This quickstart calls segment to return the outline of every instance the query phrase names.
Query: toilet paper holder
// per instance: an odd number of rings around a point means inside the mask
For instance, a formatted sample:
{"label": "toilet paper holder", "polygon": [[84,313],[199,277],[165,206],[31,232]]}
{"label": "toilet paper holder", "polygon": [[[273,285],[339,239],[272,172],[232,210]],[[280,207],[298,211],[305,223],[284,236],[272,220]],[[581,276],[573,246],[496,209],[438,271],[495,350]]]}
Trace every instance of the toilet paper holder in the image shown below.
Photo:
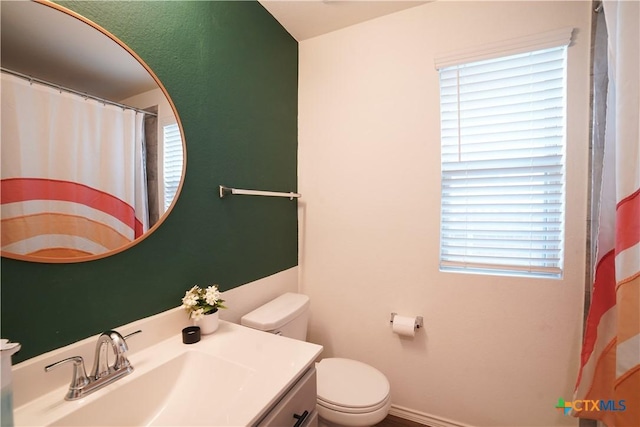
{"label": "toilet paper holder", "polygon": [[[414,328],[417,329],[423,327],[423,317],[421,316],[417,316],[415,319]],[[397,314],[396,312],[392,312],[391,314],[390,323],[393,323],[394,319]]]}

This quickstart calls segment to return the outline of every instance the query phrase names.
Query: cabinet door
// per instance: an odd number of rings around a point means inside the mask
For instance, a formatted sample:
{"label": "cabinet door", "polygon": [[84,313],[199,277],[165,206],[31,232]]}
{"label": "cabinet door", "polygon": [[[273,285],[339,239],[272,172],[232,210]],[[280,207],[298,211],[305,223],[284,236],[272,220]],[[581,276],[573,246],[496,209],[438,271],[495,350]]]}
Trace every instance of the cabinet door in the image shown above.
{"label": "cabinet door", "polygon": [[293,387],[277,404],[258,424],[259,427],[273,426],[274,427],[298,427],[317,426],[316,402],[317,394],[315,366],[312,366]]}

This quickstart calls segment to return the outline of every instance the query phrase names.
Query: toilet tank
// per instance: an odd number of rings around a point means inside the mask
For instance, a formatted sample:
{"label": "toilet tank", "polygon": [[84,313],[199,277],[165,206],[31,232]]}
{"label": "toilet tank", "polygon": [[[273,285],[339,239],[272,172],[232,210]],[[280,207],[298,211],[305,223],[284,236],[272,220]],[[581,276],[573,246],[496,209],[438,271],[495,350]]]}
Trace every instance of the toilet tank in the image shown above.
{"label": "toilet tank", "polygon": [[285,293],[245,315],[240,320],[241,325],[268,332],[288,337],[305,341],[307,332],[307,325],[309,314],[309,297],[305,295],[296,293]]}

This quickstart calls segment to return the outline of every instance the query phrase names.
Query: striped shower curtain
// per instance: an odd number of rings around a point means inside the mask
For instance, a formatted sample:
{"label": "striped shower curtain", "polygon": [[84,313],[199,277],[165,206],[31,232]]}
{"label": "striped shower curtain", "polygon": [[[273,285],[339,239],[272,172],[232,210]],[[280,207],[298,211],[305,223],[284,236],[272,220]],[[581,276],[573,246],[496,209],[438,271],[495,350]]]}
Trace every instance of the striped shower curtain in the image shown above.
{"label": "striped shower curtain", "polygon": [[581,365],[573,401],[598,401],[576,405],[582,410],[572,412],[575,416],[600,420],[610,427],[640,427],[640,107],[640,3],[636,1],[604,1],[604,9],[608,39],[608,87],[605,137],[596,261],[591,306],[588,315],[582,352]]}
{"label": "striped shower curtain", "polygon": [[102,254],[126,245],[144,232],[148,226],[147,199],[143,152],[143,114],[101,103],[4,73],[2,73],[2,106],[1,233],[2,254],[43,258],[74,258]]}

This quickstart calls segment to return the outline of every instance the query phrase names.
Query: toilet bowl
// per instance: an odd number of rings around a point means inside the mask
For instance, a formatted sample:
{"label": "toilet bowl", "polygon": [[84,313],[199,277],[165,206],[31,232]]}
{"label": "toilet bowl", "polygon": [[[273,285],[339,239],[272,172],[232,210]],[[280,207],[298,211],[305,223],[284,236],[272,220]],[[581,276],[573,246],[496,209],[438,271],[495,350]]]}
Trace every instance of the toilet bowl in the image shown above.
{"label": "toilet bowl", "polygon": [[[375,425],[387,416],[391,403],[389,382],[382,372],[369,365],[355,360],[341,358],[325,358],[316,363],[317,379],[317,409],[319,417],[319,425],[328,427],[339,426],[363,427]],[[241,318],[241,325],[305,341],[306,337],[309,307],[309,299],[306,295],[294,293],[286,293],[249,313]]]}
{"label": "toilet bowl", "polygon": [[391,402],[389,382],[381,372],[371,366],[355,360],[340,358],[326,358],[316,364],[317,374],[317,409],[322,425],[331,426],[370,426],[376,424],[387,416]]}

